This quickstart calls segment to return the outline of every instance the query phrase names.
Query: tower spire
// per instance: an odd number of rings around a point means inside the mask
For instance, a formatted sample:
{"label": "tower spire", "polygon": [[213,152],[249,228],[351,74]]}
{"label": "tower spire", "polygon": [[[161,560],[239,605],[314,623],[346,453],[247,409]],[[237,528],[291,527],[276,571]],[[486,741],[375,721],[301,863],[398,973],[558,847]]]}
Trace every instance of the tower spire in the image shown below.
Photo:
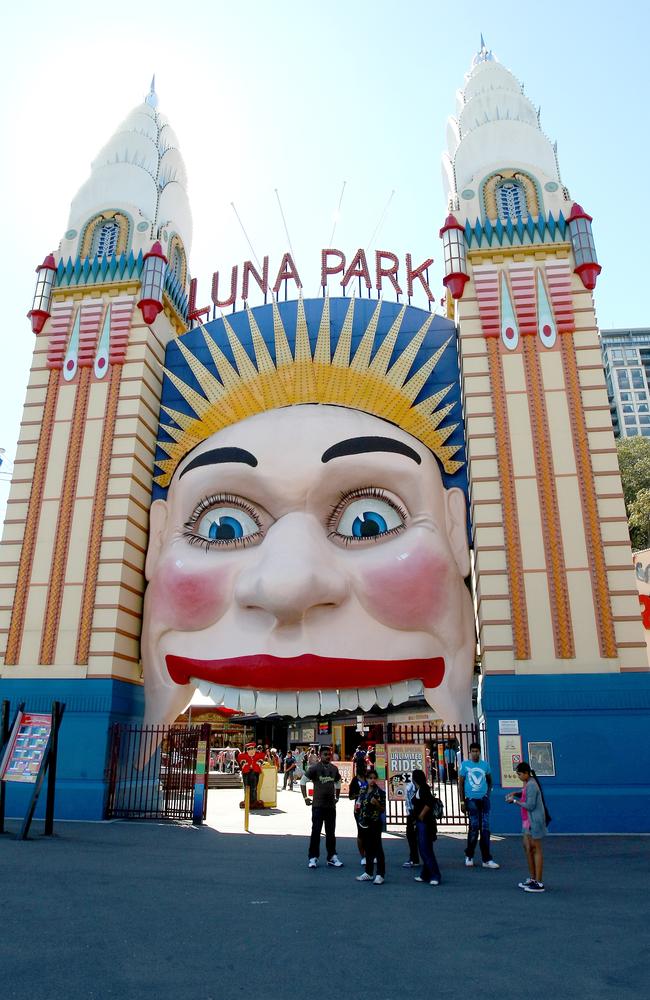
{"label": "tower spire", "polygon": [[152,108],[156,109],[158,105],[158,97],[156,93],[155,86],[155,73],[154,73],[151,80],[150,89],[149,93],[145,99],[145,103],[152,107]]}

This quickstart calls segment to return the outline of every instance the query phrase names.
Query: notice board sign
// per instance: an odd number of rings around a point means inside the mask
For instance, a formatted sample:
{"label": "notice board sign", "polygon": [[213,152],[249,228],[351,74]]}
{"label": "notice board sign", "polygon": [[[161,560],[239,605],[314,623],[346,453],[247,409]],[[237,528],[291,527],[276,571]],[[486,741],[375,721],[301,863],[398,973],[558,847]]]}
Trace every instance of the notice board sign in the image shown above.
{"label": "notice board sign", "polygon": [[523,760],[522,747],[522,739],[520,735],[498,735],[499,751],[499,755],[501,775],[501,786],[504,788],[520,788],[522,783],[516,772],[516,767]]}
{"label": "notice board sign", "polygon": [[341,777],[341,782],[340,795],[343,797],[347,797],[349,793],[350,784],[354,775],[354,763],[351,761],[336,761],[334,764],[338,770]]}
{"label": "notice board sign", "polygon": [[52,715],[19,712],[16,718],[8,745],[0,767],[0,780],[10,782],[35,783],[42,766],[52,729]]}
{"label": "notice board sign", "polygon": [[426,775],[426,746],[422,744],[387,744],[387,761],[388,799],[394,801],[404,801],[406,785],[410,779],[414,769],[422,770]]}

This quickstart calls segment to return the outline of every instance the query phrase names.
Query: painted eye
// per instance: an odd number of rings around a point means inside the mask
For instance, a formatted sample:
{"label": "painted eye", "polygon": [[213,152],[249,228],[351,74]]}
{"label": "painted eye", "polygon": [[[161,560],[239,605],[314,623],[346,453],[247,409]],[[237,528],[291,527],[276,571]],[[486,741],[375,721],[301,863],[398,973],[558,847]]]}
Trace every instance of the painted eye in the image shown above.
{"label": "painted eye", "polygon": [[363,540],[380,536],[404,526],[404,519],[395,507],[390,503],[377,497],[369,497],[353,500],[343,509],[336,527],[336,534],[346,538]]}
{"label": "painted eye", "polygon": [[259,533],[260,526],[251,516],[241,509],[234,507],[220,506],[212,509],[201,517],[195,530],[195,534],[202,538],[210,541],[227,542],[243,539]]}

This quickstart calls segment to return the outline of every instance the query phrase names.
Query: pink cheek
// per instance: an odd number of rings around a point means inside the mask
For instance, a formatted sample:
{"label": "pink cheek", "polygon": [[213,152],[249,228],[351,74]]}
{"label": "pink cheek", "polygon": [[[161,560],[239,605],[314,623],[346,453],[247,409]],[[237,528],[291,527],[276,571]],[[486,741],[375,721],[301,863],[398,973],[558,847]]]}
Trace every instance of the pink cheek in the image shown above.
{"label": "pink cheek", "polygon": [[173,630],[190,631],[206,628],[222,617],[232,599],[232,573],[226,567],[215,569],[214,564],[198,569],[184,565],[179,566],[176,561],[170,559],[157,566],[154,578],[149,585],[148,600],[155,616]]}
{"label": "pink cheek", "polygon": [[364,601],[370,613],[381,622],[391,627],[402,629],[425,629],[431,622],[433,615],[437,618],[447,610],[450,599],[449,587],[452,582],[453,568],[450,557],[441,552],[424,550],[402,552],[399,556],[386,557],[378,553],[360,575]]}

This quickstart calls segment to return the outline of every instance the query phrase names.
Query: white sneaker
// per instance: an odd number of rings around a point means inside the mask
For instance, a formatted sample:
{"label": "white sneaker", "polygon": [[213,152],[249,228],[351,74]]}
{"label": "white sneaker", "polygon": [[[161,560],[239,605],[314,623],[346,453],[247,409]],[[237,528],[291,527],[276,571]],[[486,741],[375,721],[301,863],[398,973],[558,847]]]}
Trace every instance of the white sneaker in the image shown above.
{"label": "white sneaker", "polygon": [[317,858],[310,858],[308,862],[308,867],[311,868],[315,868],[317,867],[319,863]]}
{"label": "white sneaker", "polygon": [[435,880],[430,880],[429,884],[433,886],[437,886],[439,885],[439,881]]}
{"label": "white sneaker", "polygon": [[466,856],[465,859],[464,863],[465,867],[472,867],[474,866],[474,862],[473,858],[470,858]]}
{"label": "white sneaker", "polygon": [[366,861],[365,857],[362,857],[360,860],[360,865],[363,867],[365,867]]}
{"label": "white sneaker", "polygon": [[336,854],[329,859],[328,858],[327,865],[337,867],[342,867],[343,863],[339,860]]}
{"label": "white sneaker", "polygon": [[376,875],[374,879],[373,884],[378,885],[380,885],[384,883],[384,879],[385,878],[380,875]]}
{"label": "white sneaker", "polygon": [[372,876],[365,872],[360,875],[356,877],[356,880],[360,882],[372,881]]}
{"label": "white sneaker", "polygon": [[495,870],[500,868],[500,865],[491,859],[488,861],[482,863],[482,867]]}
{"label": "white sneaker", "polygon": [[416,867],[416,863],[413,862],[409,860],[404,863],[403,863],[402,867],[406,869]]}

